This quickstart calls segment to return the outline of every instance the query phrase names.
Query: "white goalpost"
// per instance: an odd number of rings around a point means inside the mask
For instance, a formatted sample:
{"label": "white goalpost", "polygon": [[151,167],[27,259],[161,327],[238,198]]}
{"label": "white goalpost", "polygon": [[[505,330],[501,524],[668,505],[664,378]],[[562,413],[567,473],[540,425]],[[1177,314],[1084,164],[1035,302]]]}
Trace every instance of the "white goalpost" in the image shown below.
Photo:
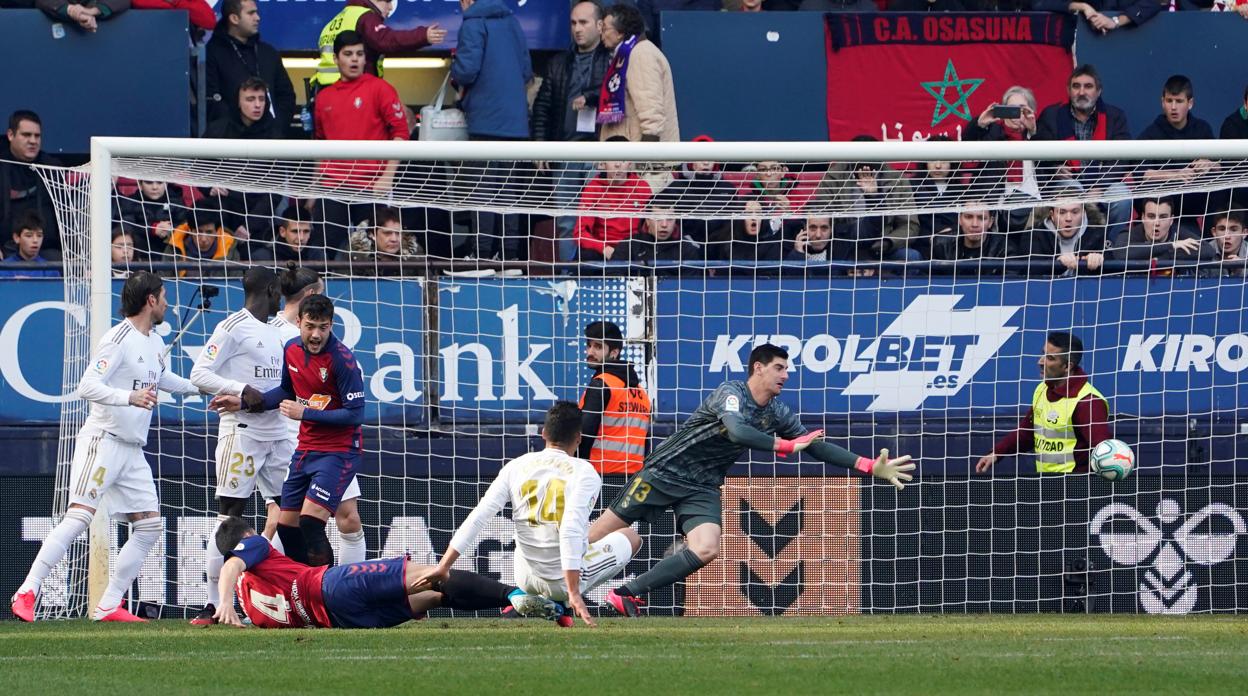
{"label": "white goalpost", "polygon": [[[116,320],[116,271],[153,267],[168,277],[172,321],[202,283],[222,289],[221,301],[185,330],[171,363],[184,376],[216,323],[241,306],[240,273],[251,263],[280,267],[285,253],[320,269],[341,313],[335,328],[361,359],[369,404],[360,508],[370,557],[403,553],[432,562],[504,461],[535,446],[542,413],[555,399],[578,399],[593,372],[584,365],[584,326],[599,319],[620,324],[627,342],[623,355],[654,403],[649,450],[670,433],[724,380],[745,380],[749,349],[770,342],[790,352],[790,379],[781,397],[811,427],[864,456],[884,448],[916,457],[919,475],[903,493],[805,457],[795,464],[756,452],[743,456],[724,484],[722,557],[681,584],[651,598],[654,610],[692,616],[917,612],[1228,612],[1248,610],[1248,554],[1242,553],[1248,504],[1242,429],[1248,421],[1248,279],[1223,241],[1248,200],[1248,141],[1091,142],[647,143],[261,141],[93,138],[89,166],[74,170],[39,168],[55,199],[64,248],[65,302],[82,313],[65,319],[64,390],[73,391],[96,343]],[[1004,459],[984,475],[974,465],[1032,404],[1045,336],[1070,331],[1085,342],[1083,367],[1109,404],[1112,434],[1136,450],[1136,474],[1114,484],[1088,473],[1038,474],[1029,453]],[[200,400],[166,399],[159,407],[149,448],[168,530],[130,598],[191,611],[203,603],[203,547],[214,513],[211,453],[217,425]],[[41,616],[82,616],[106,586],[115,525],[102,513],[44,590]],[[511,579],[510,518],[499,518],[460,566]],[[251,261],[192,259],[171,250],[191,243],[207,218]],[[55,517],[62,514],[73,441],[87,410],[73,399],[62,410]],[[647,543],[626,573],[635,577],[680,541],[671,520],[641,527]],[[358,161],[398,161],[394,186],[374,191]],[[1167,236],[1130,246],[1146,212],[1157,217],[1164,201]],[[112,262],[117,234],[141,250],[118,269]],[[609,505],[625,479],[609,475],[599,506]],[[928,162],[956,162],[947,181],[929,174]],[[397,250],[382,250],[385,223],[397,225]],[[1074,208],[1076,230],[1065,237],[1059,211]],[[289,230],[303,222],[313,229],[298,245]],[[1183,233],[1199,242],[1196,252],[1175,243]],[[962,216],[983,211],[981,229]]]}

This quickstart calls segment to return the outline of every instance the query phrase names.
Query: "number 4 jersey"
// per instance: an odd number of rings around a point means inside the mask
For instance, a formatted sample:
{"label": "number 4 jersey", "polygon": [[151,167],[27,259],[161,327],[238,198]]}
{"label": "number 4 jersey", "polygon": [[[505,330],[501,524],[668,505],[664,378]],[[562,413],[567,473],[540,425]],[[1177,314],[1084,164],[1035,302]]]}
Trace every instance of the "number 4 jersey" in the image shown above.
{"label": "number 4 jersey", "polygon": [[273,548],[263,536],[255,535],[244,538],[226,557],[237,557],[244,562],[246,569],[239,577],[237,584],[238,597],[246,615],[255,626],[262,628],[328,627],[332,625],[323,598],[322,583],[327,567],[310,567],[287,557]]}
{"label": "number 4 jersey", "polygon": [[504,466],[479,503],[451,540],[450,546],[465,556],[473,551],[477,537],[487,522],[499,514],[507,503],[511,503],[515,531],[516,553],[520,554],[538,577],[553,581],[562,580],[564,570],[581,570],[583,557],[588,547],[588,520],[601,489],[601,478],[587,460],[572,457],[560,449],[549,448],[520,456]]}

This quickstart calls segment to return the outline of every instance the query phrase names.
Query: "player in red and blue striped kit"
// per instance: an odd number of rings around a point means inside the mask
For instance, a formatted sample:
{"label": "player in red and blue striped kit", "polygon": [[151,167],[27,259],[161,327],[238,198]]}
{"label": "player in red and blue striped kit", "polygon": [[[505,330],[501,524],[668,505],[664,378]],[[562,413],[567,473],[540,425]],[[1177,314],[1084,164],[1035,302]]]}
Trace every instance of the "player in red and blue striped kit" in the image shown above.
{"label": "player in red and blue striped kit", "polygon": [[454,570],[436,590],[415,591],[416,581],[434,568],[411,563],[405,558],[393,558],[334,567],[312,567],[295,561],[276,550],[243,519],[232,516],[221,523],[214,541],[226,560],[218,583],[222,601],[214,617],[221,624],[242,626],[233,604],[235,588],[246,616],[259,628],[333,627],[338,628],[384,628],[423,618],[428,610],[441,607],[471,611],[512,606],[522,615],[558,619],[563,609],[558,603],[467,571]]}
{"label": "player in red and blue striped kit", "polygon": [[[361,466],[362,430],[365,403],[361,369],[350,349],[332,334],[334,311],[332,300],[323,295],[311,295],[301,302],[299,312],[300,336],[290,340],[284,348],[281,384],[244,404],[251,412],[279,409],[283,415],[301,422],[297,446],[281,496],[277,531],[286,553],[291,559],[316,566],[333,565],[333,553],[324,529],[327,521],[334,514],[346,489]],[[220,411],[236,410],[242,406],[238,397],[221,395],[209,406]]]}

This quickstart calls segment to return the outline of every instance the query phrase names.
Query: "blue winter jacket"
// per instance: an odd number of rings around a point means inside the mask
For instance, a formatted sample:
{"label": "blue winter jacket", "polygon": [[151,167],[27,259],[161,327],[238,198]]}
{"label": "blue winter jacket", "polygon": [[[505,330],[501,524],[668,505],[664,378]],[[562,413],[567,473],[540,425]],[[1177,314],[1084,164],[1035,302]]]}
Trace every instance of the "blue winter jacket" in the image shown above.
{"label": "blue winter jacket", "polygon": [[465,110],[469,135],[515,138],[529,138],[529,123],[526,87],[533,75],[525,38],[519,22],[502,0],[478,0],[464,12],[458,36],[458,44],[451,67],[451,78],[467,92],[460,106]]}

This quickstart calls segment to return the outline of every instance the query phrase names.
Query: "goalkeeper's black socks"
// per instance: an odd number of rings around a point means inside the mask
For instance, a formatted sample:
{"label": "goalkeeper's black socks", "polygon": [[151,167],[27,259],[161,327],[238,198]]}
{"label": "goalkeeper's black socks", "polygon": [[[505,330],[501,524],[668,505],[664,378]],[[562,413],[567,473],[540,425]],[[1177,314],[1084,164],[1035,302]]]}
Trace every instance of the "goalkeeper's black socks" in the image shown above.
{"label": "goalkeeper's black socks", "polygon": [[296,562],[308,564],[307,548],[304,539],[303,533],[299,527],[279,524],[277,526],[277,535],[281,542],[284,554]]}
{"label": "goalkeeper's black socks", "polygon": [[309,515],[301,515],[299,527],[302,533],[303,541],[306,545],[307,563],[312,566],[334,566],[334,555],[325,531],[326,521]]}
{"label": "goalkeeper's black socks", "polygon": [[657,588],[673,584],[695,572],[706,564],[690,549],[686,548],[680,552],[662,560],[650,570],[621,586],[615,592],[621,596],[629,596],[633,597],[645,594]]}
{"label": "goalkeeper's black socks", "polygon": [[443,596],[441,607],[471,611],[512,606],[509,595],[516,590],[515,586],[505,585],[494,580],[471,572],[453,569],[449,573],[449,577],[439,590]]}

